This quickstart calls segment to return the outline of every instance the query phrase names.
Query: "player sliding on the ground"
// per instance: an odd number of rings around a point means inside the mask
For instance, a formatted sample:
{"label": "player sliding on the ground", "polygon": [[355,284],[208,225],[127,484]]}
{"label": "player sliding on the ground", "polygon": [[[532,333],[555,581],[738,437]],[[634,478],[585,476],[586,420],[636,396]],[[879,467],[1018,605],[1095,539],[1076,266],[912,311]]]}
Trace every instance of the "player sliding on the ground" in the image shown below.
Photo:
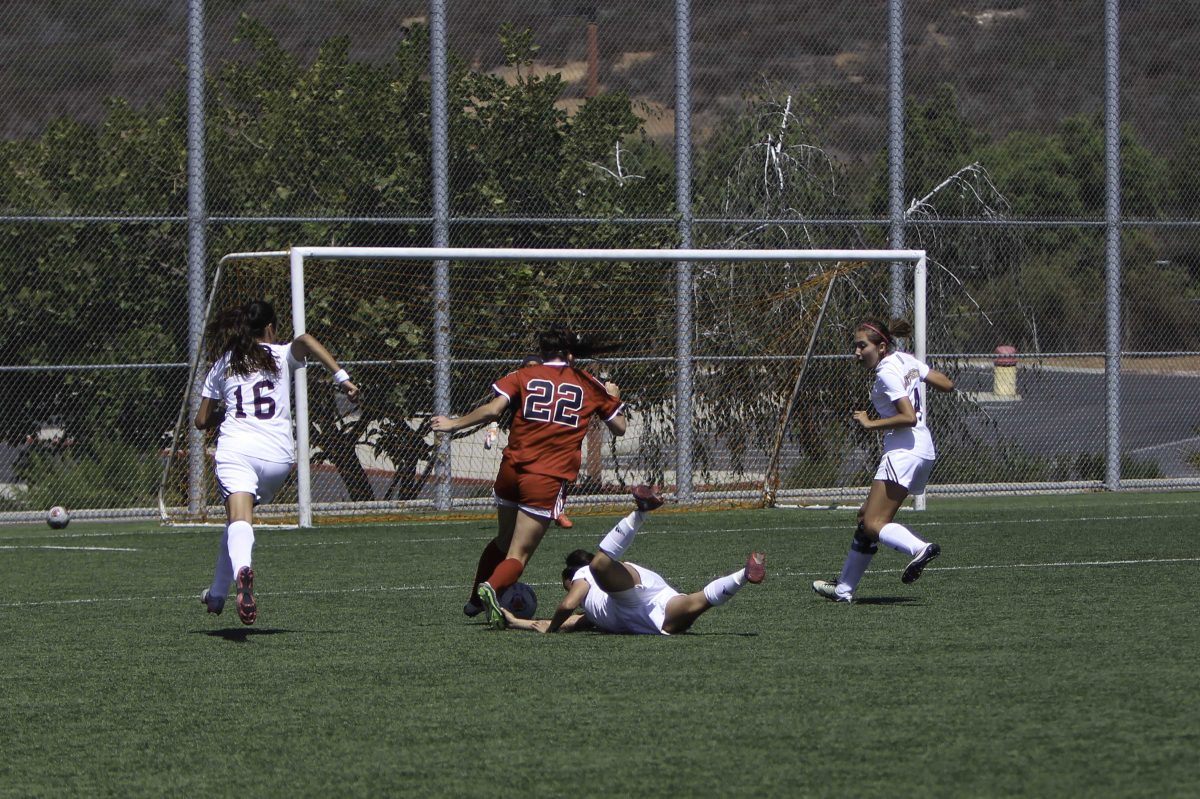
{"label": "player sliding on the ground", "polygon": [[269,503],[291,471],[295,461],[290,388],[293,369],[303,365],[305,356],[312,355],[333,373],[333,380],[355,402],[360,391],[330,353],[315,337],[304,333],[289,344],[276,344],[275,311],[270,303],[260,300],[224,311],[208,325],[207,336],[215,362],[206,377],[194,423],[200,431],[220,425],[215,460],[216,478],[227,509],[227,523],[218,550],[213,581],[199,598],[209,613],[221,614],[232,582],[236,576],[237,612],[244,625],[254,624],[257,613],[251,558],[255,538],[252,519],[254,505]]}
{"label": "player sliding on the ground", "polygon": [[853,418],[867,430],[886,430],[883,440],[883,454],[867,498],[858,513],[858,525],[838,581],[816,580],[812,585],[814,591],[830,600],[849,603],[880,542],[911,558],[901,577],[904,584],[916,581],[928,563],[940,554],[940,545],[923,541],[904,526],[892,520],[909,493],[923,493],[937,456],[921,403],[920,385],[922,381],[939,391],[950,392],[955,385],[949,377],[896,348],[894,338],[911,336],[912,326],[905,320],[893,320],[890,326],[877,319],[865,319],[856,327],[854,337],[855,356],[859,363],[876,372],[870,399],[878,417],[872,419],[867,411],[854,411]]}
{"label": "player sliding on the ground", "polygon": [[595,554],[579,549],[568,555],[562,577],[566,594],[551,619],[523,620],[503,609],[504,618],[509,628],[547,633],[596,629],[612,633],[667,635],[685,632],[706,610],[724,603],[748,583],[761,583],[765,577],[765,559],[762,553],[752,552],[742,569],[711,582],[698,592],[683,594],[675,590],[657,573],[637,564],[620,560],[641,527],[646,513],[660,506],[663,501],[650,486],[638,486],[632,491],[638,509],[624,518],[602,539]]}
{"label": "player sliding on the ground", "polygon": [[552,521],[562,513],[568,484],[576,478],[581,465],[581,447],[592,415],[599,416],[614,435],[623,435],[627,425],[617,385],[603,382],[574,365],[575,358],[586,358],[609,349],[558,324],[537,335],[541,363],[535,363],[516,370],[492,384],[496,397],[461,417],[434,416],[430,423],[435,432],[454,432],[479,423],[496,420],[510,404],[514,411],[512,427],[493,488],[498,512],[498,532],[480,556],[470,598],[463,610],[470,617],[487,610],[489,624],[502,628],[504,621],[498,598],[506,588],[517,582]]}

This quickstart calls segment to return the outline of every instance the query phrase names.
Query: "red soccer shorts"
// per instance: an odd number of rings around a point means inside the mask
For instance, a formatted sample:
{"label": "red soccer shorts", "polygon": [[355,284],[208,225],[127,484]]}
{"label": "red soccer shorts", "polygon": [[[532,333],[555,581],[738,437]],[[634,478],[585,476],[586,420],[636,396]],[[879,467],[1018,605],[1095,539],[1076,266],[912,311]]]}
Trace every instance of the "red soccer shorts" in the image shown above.
{"label": "red soccer shorts", "polygon": [[494,486],[494,492],[497,505],[519,508],[532,515],[553,519],[562,513],[566,497],[567,481],[557,477],[530,472],[515,466],[505,459],[501,463]]}

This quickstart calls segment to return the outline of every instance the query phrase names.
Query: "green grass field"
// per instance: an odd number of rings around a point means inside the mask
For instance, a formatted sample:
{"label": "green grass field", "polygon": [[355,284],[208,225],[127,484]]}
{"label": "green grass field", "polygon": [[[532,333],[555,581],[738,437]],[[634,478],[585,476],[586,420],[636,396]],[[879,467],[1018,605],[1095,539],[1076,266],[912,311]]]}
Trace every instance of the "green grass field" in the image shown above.
{"label": "green grass field", "polygon": [[[943,556],[911,587],[898,581],[905,557],[881,549],[852,606],[831,604],[810,593],[811,579],[836,575],[853,529],[853,512],[785,510],[654,514],[627,555],[689,591],[738,566],[752,547],[768,552],[768,579],[706,615],[688,635],[670,638],[494,632],[460,613],[478,552],[494,530],[492,520],[260,531],[255,555],[260,611],[255,627],[242,628],[230,601],[223,616],[206,616],[196,598],[209,579],[219,530],[77,522],[59,533],[42,526],[0,528],[0,794],[7,796],[804,796],[1200,796],[1199,559],[1195,543],[1194,494],[1124,494],[932,501],[927,513],[904,512],[900,520],[943,546]],[[617,517],[579,517],[573,530],[553,529],[523,579],[536,585],[545,616],[562,595],[556,580],[567,550],[594,546]]]}

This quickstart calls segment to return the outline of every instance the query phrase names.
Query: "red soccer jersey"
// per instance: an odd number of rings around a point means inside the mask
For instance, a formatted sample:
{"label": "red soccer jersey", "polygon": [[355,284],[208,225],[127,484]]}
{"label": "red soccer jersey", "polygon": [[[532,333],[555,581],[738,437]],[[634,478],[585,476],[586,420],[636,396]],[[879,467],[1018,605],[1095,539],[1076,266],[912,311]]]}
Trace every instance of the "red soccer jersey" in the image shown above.
{"label": "red soccer jersey", "polygon": [[602,383],[590,374],[560,361],[553,361],[546,364],[528,366],[510,373],[492,385],[495,392],[508,398],[514,412],[513,423],[504,457],[523,470],[574,481],[581,464],[581,448],[591,417],[598,414],[606,422],[623,412],[624,404],[609,394]]}

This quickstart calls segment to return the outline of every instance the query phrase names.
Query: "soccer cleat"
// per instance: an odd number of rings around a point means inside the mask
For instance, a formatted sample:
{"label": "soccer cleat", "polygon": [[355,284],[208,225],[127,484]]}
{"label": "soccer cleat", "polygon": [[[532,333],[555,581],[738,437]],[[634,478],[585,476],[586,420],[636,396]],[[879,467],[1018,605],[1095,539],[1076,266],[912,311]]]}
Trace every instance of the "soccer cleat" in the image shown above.
{"label": "soccer cleat", "polygon": [[835,581],[817,580],[812,583],[812,589],[819,595],[835,602],[852,603],[853,599],[853,595],[848,593],[844,594],[837,591],[837,584]]}
{"label": "soccer cleat", "polygon": [[664,502],[663,498],[658,494],[654,487],[647,485],[638,485],[632,489],[632,495],[636,504],[637,510],[641,512],[648,512],[656,509],[662,506]]}
{"label": "soccer cleat", "polygon": [[573,528],[574,524],[572,520],[568,518],[566,514],[562,513],[555,519],[555,523],[560,527],[567,529]]}
{"label": "soccer cleat", "polygon": [[203,592],[200,598],[201,603],[205,606],[207,613],[218,615],[222,613],[224,605],[224,598],[216,598],[211,595],[210,589],[206,588]]}
{"label": "soccer cleat", "polygon": [[496,592],[489,583],[485,582],[480,584],[477,590],[477,595],[488,613],[487,623],[495,629],[505,629],[507,625]]}
{"label": "soccer cleat", "polygon": [[752,552],[748,558],[745,565],[745,573],[747,582],[755,584],[763,583],[766,575],[765,564],[765,554],[758,552]]}
{"label": "soccer cleat", "polygon": [[921,575],[926,566],[934,559],[940,555],[940,546],[936,543],[929,543],[924,548],[906,567],[901,577],[902,582],[908,584],[916,581]]}
{"label": "soccer cleat", "polygon": [[253,585],[254,573],[250,567],[242,567],[239,571],[236,579],[237,611],[242,624],[251,625],[256,621],[257,609],[256,602],[253,592]]}

